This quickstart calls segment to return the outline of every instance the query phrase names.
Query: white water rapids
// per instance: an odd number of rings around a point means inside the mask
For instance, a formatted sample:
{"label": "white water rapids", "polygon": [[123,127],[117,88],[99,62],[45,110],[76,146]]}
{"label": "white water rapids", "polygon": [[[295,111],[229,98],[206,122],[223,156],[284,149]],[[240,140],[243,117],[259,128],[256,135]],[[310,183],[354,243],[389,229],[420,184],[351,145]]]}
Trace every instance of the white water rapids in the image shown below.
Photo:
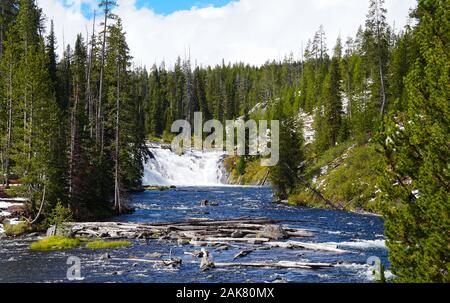
{"label": "white water rapids", "polygon": [[201,151],[191,150],[187,151],[182,155],[177,155],[169,149],[158,146],[152,146],[150,150],[155,158],[147,160],[144,166],[145,169],[143,181],[143,185],[148,186],[176,186],[180,187],[199,186],[225,186],[224,180],[225,176],[223,168],[222,161],[224,154],[223,152],[209,151]]}

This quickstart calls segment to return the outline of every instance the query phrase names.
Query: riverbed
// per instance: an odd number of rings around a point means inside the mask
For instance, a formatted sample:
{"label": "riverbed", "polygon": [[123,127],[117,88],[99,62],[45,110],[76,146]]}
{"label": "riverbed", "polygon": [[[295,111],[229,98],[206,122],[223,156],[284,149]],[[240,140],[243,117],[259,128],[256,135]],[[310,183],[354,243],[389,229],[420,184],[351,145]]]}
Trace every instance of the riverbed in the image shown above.
{"label": "riverbed", "polygon": [[[336,282],[341,283],[354,282],[365,283],[373,281],[373,269],[367,262],[370,257],[378,258],[389,268],[383,234],[383,220],[376,216],[355,214],[346,212],[295,207],[273,203],[271,188],[233,187],[206,187],[204,188],[181,188],[165,191],[147,191],[130,196],[137,212],[114,219],[123,222],[144,222],[149,223],[182,221],[195,218],[224,219],[243,217],[265,217],[277,220],[283,225],[305,229],[314,233],[314,237],[300,240],[307,242],[335,244],[346,252],[341,254],[297,249],[287,249],[275,248],[268,250],[257,250],[238,260],[242,262],[290,261],[305,262],[320,262],[333,263],[335,267],[316,270],[292,269],[242,268],[214,269],[202,272],[199,267],[199,260],[185,253],[199,249],[190,245],[179,246],[176,242],[169,242],[165,240],[135,240],[132,246],[101,251],[82,248],[67,251],[51,252],[35,252],[28,249],[31,240],[0,240],[0,282],[70,282],[67,278],[67,271],[73,264],[66,264],[69,257],[77,257],[81,262],[81,282],[170,283],[217,283],[238,282],[245,283],[270,282],[327,283]],[[181,267],[170,268],[124,260],[102,260],[101,255],[106,252],[116,259],[145,258],[147,254],[160,253],[163,259],[174,257],[182,259]],[[233,257],[240,251],[249,247],[243,244],[230,247],[226,250],[217,250],[213,247],[208,248],[215,262],[233,262]],[[205,199],[218,203],[218,206],[202,207],[200,202]]]}

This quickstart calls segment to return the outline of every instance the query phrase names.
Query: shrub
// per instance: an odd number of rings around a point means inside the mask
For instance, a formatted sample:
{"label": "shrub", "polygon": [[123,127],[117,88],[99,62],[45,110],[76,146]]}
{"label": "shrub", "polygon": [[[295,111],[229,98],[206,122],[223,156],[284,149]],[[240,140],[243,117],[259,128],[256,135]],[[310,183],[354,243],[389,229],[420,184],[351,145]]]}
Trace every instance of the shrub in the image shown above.
{"label": "shrub", "polygon": [[73,221],[72,213],[69,208],[64,207],[62,203],[59,201],[48,217],[45,221],[45,226],[58,225],[56,226],[63,224],[64,222],[68,222]]}
{"label": "shrub", "polygon": [[237,164],[237,172],[239,176],[243,176],[245,174],[246,168],[246,164],[245,159],[244,157],[240,157]]}

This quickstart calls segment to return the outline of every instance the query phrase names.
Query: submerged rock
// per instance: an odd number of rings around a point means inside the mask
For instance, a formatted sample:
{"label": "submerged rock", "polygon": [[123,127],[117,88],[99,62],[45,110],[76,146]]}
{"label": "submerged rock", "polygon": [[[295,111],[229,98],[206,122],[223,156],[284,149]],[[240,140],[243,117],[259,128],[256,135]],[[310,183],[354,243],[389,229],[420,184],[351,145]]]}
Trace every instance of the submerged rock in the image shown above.
{"label": "submerged rock", "polygon": [[208,253],[210,252],[203,248],[200,250],[196,250],[192,252],[187,252],[184,254],[188,254],[195,258],[208,258],[210,254]]}
{"label": "submerged rock", "polygon": [[177,241],[178,246],[182,246],[187,245],[191,242],[189,240],[181,238],[178,238]]}
{"label": "submerged rock", "polygon": [[109,253],[105,253],[100,256],[100,260],[106,260],[111,259],[111,255],[110,257]]}
{"label": "submerged rock", "polygon": [[148,253],[144,256],[147,258],[155,258],[157,259],[162,257],[162,254],[157,252],[153,252],[155,253]]}
{"label": "submerged rock", "polygon": [[211,206],[215,207],[219,206],[219,203],[218,202],[214,202],[207,200],[203,200],[200,202],[200,206],[202,207]]}
{"label": "submerged rock", "polygon": [[214,262],[209,259],[207,258],[209,257],[203,257],[200,264],[200,269],[203,271],[207,271],[207,270],[215,268],[215,266]]}
{"label": "submerged rock", "polygon": [[225,251],[229,249],[230,248],[226,245],[222,245],[218,247],[215,249],[218,251]]}

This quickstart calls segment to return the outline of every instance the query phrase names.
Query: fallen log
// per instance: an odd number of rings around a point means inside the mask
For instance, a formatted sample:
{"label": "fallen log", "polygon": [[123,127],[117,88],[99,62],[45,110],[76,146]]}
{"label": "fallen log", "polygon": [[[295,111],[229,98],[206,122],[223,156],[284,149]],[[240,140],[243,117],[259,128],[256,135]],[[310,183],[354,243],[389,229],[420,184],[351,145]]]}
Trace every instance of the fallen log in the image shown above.
{"label": "fallen log", "polygon": [[340,249],[338,249],[336,245],[327,244],[319,243],[307,243],[295,241],[289,241],[285,242],[273,242],[263,243],[273,248],[283,248],[287,249],[300,248],[310,250],[318,251],[322,251],[338,253],[347,253],[347,251]]}
{"label": "fallen log", "polygon": [[267,268],[284,268],[291,269],[295,268],[300,269],[309,269],[313,270],[325,268],[330,268],[334,266],[333,264],[325,263],[306,263],[298,262],[284,261],[280,261],[275,263],[270,262],[252,263],[214,263],[215,268],[226,267],[224,268],[231,267],[244,267]]}
{"label": "fallen log", "polygon": [[241,251],[235,255],[233,259],[236,260],[234,259],[242,258],[246,256],[255,251],[256,250],[252,249],[250,250],[245,250]]}
{"label": "fallen log", "polygon": [[161,260],[154,260],[140,259],[134,258],[134,259],[114,258],[108,259],[112,261],[129,262],[136,262],[152,264],[160,265],[165,266],[177,266],[181,265],[182,262],[181,259]]}
{"label": "fallen log", "polygon": [[207,238],[204,240],[211,242],[239,242],[258,243],[268,242],[271,240],[267,238],[217,238],[209,237],[211,238]]}
{"label": "fallen log", "polygon": [[313,233],[302,229],[292,228],[285,225],[281,226],[273,225],[274,220],[263,218],[257,218],[253,219],[245,218],[240,219],[235,219],[215,221],[205,219],[201,219],[175,223],[163,223],[141,224],[114,222],[98,222],[70,223],[64,226],[68,231],[71,236],[82,237],[116,239],[122,239],[126,238],[172,240],[196,246],[244,244],[253,245],[262,245],[262,247],[275,248],[296,249],[294,248],[337,253],[346,253],[347,251],[338,249],[336,245],[290,241],[283,242],[269,239],[270,235],[265,230],[269,227],[278,228],[281,232],[285,233],[287,238],[312,237]]}

